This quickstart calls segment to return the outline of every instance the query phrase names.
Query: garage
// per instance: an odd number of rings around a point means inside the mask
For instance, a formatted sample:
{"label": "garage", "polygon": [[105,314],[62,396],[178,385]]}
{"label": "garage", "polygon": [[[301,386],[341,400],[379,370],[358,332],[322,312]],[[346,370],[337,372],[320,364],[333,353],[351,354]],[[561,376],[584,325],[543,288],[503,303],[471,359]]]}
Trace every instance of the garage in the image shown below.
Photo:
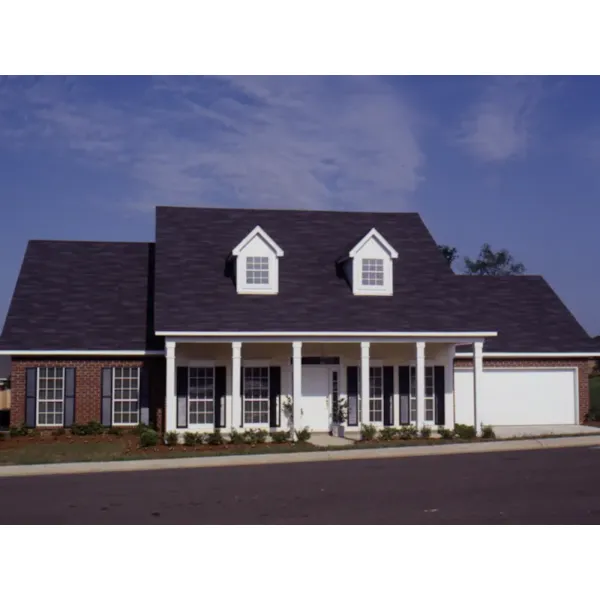
{"label": "garage", "polygon": [[[478,420],[485,425],[562,425],[578,423],[578,403],[577,368],[546,369],[483,369],[482,395],[478,403]],[[455,423],[474,424],[473,400],[473,369],[457,370],[455,372]]]}

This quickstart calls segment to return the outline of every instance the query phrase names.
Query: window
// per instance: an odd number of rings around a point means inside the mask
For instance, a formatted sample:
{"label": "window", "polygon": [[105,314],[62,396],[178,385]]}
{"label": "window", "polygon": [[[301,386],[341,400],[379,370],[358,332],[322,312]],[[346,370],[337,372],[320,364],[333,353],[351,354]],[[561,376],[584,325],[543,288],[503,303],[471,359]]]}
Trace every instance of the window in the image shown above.
{"label": "window", "polygon": [[383,287],[384,283],[384,263],[383,259],[362,259],[362,286],[372,286]]}
{"label": "window", "polygon": [[64,368],[54,367],[40,367],[38,371],[37,400],[38,404],[37,409],[38,414],[37,419],[37,425],[63,426],[64,404]]}
{"label": "window", "polygon": [[269,424],[269,367],[244,367],[244,423],[255,424]]}
{"label": "window", "polygon": [[[434,371],[434,367],[425,367],[425,422],[435,422],[435,408]],[[411,365],[410,372],[410,418],[412,422],[416,422],[417,418],[416,389],[416,367]]]}
{"label": "window", "polygon": [[200,424],[214,424],[214,406],[215,386],[214,367],[189,367],[189,422],[191,425]]}
{"label": "window", "polygon": [[[383,367],[370,367],[369,372],[369,421],[377,423],[383,421]],[[359,367],[358,376],[358,394],[360,400],[361,394],[361,371]],[[362,404],[359,400],[359,423],[362,417]]]}
{"label": "window", "polygon": [[113,425],[136,425],[139,421],[139,368],[135,367],[116,367],[113,371],[114,382],[113,383]]}
{"label": "window", "polygon": [[250,256],[246,258],[246,283],[249,285],[269,285],[269,257],[254,257]]}

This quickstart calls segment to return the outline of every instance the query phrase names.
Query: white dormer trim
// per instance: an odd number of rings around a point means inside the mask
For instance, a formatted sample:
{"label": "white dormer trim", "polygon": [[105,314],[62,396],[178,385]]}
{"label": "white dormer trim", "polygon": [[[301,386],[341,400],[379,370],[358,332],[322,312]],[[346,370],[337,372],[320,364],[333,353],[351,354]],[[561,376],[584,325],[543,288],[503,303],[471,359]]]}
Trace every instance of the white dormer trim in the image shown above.
{"label": "white dormer trim", "polygon": [[375,238],[388,253],[391,259],[398,259],[398,253],[385,239],[374,227],[349,251],[349,257],[354,258],[371,238]]}
{"label": "white dormer trim", "polygon": [[279,290],[279,258],[283,256],[284,252],[260,226],[256,226],[233,250],[231,254],[235,257],[236,287],[238,294],[255,294],[270,295],[277,294]]}
{"label": "white dormer trim", "polygon": [[232,254],[235,256],[239,256],[247,245],[256,237],[261,237],[265,242],[273,251],[276,257],[284,257],[284,252],[275,242],[260,226],[257,226],[233,249]]}

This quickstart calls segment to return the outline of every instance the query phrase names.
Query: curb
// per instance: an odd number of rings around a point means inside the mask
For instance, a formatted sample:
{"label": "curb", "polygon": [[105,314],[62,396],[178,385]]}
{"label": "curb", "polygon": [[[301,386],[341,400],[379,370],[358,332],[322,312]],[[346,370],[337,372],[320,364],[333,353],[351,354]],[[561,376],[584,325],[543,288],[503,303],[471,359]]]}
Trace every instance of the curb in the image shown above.
{"label": "curb", "polygon": [[441,446],[408,447],[306,452],[283,454],[265,454],[163,459],[146,459],[122,461],[67,463],[31,465],[14,465],[0,467],[0,477],[16,477],[42,475],[62,475],[164,470],[190,468],[203,468],[279,464],[396,458],[406,458],[422,456],[446,455],[567,448],[571,447],[600,446],[600,435],[553,438],[486,442],[474,444],[461,444]]}

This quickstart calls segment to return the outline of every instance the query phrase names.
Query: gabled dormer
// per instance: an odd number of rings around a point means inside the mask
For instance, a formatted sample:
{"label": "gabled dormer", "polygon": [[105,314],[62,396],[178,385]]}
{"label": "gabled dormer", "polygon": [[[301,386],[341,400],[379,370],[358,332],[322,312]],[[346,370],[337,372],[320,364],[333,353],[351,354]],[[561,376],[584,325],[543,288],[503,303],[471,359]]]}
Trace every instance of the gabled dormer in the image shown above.
{"label": "gabled dormer", "polygon": [[350,250],[347,256],[343,257],[344,271],[352,288],[354,295],[371,295],[384,296],[393,294],[393,260],[398,258],[398,253],[374,227]]}
{"label": "gabled dormer", "polygon": [[279,258],[283,257],[283,251],[274,241],[260,226],[256,226],[232,251],[235,262],[237,293],[242,294],[277,294],[279,289]]}

